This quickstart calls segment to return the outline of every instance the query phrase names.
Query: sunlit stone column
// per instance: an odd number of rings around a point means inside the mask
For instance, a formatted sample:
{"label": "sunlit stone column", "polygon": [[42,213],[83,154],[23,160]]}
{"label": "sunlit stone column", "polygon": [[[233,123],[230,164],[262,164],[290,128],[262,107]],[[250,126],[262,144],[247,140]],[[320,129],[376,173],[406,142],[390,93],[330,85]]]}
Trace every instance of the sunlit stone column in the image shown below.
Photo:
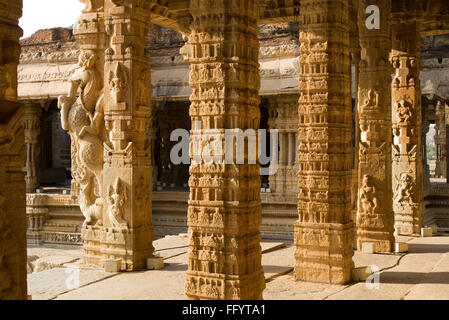
{"label": "sunlit stone column", "polygon": [[421,137],[422,125],[421,95],[419,74],[420,66],[420,37],[418,25],[414,23],[393,25],[392,34],[392,47],[391,59],[395,72],[392,88],[392,105],[393,145],[393,162],[392,166],[393,178],[393,207],[395,215],[395,228],[398,234],[419,234],[423,223],[424,206],[423,193],[423,170]]}
{"label": "sunlit stone column", "polygon": [[358,247],[360,251],[364,242],[374,243],[374,252],[391,252],[394,240],[394,224],[391,162],[392,164],[391,147],[391,76],[392,70],[389,61],[389,55],[391,50],[390,23],[391,0],[381,0],[376,2],[377,6],[367,8],[373,3],[367,0],[361,0],[359,6],[359,27],[361,51],[361,59],[359,67],[358,111],[360,131],[359,146],[359,188],[357,221]]}
{"label": "sunlit stone column", "polygon": [[81,48],[78,67],[70,79],[68,95],[59,97],[58,105],[61,110],[62,127],[69,132],[72,140],[72,175],[79,188],[79,198],[80,208],[86,219],[82,231],[84,254],[84,263],[102,267],[105,261],[112,259],[119,263],[122,270],[132,270],[144,268],[146,264],[146,259],[151,257],[154,249],[152,245],[153,235],[151,212],[151,144],[147,137],[147,130],[151,121],[149,56],[145,50],[146,36],[149,29],[150,12],[149,3],[135,0],[122,2],[106,0],[101,5],[97,2],[87,6],[74,26],[74,34]]}
{"label": "sunlit stone column", "polygon": [[[259,51],[258,30],[258,1],[222,0],[215,1],[205,0],[191,0],[190,9],[193,19],[188,44],[182,49],[190,64],[190,85],[192,89],[190,113],[193,122],[191,136],[192,149],[189,186],[190,192],[188,215],[188,224],[191,232],[188,257],[189,261],[186,283],[186,294],[191,299],[261,299],[265,283],[264,274],[261,264],[260,232],[261,212],[259,166],[257,161],[253,164],[248,164],[249,153],[246,148],[244,152],[245,164],[236,164],[236,156],[230,157],[231,150],[224,148],[225,129],[243,130],[252,129],[258,131],[260,118],[259,103],[259,91],[260,85],[258,55]],[[215,158],[213,163],[205,164],[207,154]],[[228,164],[229,156],[235,164]],[[231,146],[235,146],[234,142],[228,138]],[[207,132],[214,137],[204,136]],[[225,156],[228,159],[224,165]]]}
{"label": "sunlit stone column", "polygon": [[39,184],[37,173],[37,160],[39,152],[38,139],[40,132],[40,122],[41,108],[40,104],[31,102],[24,102],[24,112],[22,120],[22,126],[24,127],[25,149],[25,161],[24,168],[26,172],[25,180],[26,182],[26,193],[34,193]]}
{"label": "sunlit stone column", "polygon": [[351,131],[352,121],[350,83],[349,32],[348,27],[348,0],[327,1],[301,0],[301,7],[300,49],[299,116],[299,186],[298,207],[299,219],[294,223],[296,244],[294,277],[298,280],[329,283],[345,283],[351,280],[351,269],[355,266],[352,260],[353,252],[353,223],[350,218],[351,212]]}
{"label": "sunlit stone column", "polygon": [[72,194],[77,197],[80,207],[85,219],[81,232],[83,240],[84,262],[89,265],[102,266],[103,257],[100,246],[100,230],[103,219],[103,206],[104,202],[102,190],[103,172],[103,160],[104,150],[103,143],[107,141],[104,124],[103,78],[104,70],[104,51],[106,47],[106,35],[104,25],[104,14],[103,7],[93,5],[85,9],[73,26],[73,32],[81,51],[77,68],[68,81],[68,94],[58,98],[58,107],[61,111],[61,127],[68,132],[71,138],[71,152]]}
{"label": "sunlit stone column", "polygon": [[26,266],[27,261],[26,246],[25,181],[25,177],[23,172],[24,156],[24,131],[21,125],[23,114],[17,99],[17,69],[20,51],[19,39],[22,35],[22,31],[18,25],[18,20],[22,14],[22,0],[0,0],[0,131],[0,300],[17,299],[27,299]]}
{"label": "sunlit stone column", "polygon": [[105,22],[108,39],[105,55],[104,78],[104,117],[107,139],[104,148],[103,193],[104,202],[103,209],[103,226],[100,231],[100,242],[101,252],[104,258],[121,259],[121,268],[127,270],[145,269],[147,258],[151,258],[153,254],[152,198],[151,141],[147,139],[147,132],[151,122],[150,77],[149,53],[145,49],[150,20],[150,2],[133,0],[131,1],[105,1]]}

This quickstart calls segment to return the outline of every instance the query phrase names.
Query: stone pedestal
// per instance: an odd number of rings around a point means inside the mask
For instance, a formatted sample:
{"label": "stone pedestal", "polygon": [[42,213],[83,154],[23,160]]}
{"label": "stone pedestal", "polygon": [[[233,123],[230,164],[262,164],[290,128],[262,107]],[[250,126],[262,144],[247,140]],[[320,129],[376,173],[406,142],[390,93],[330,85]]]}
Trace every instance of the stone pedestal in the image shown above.
{"label": "stone pedestal", "polygon": [[[353,223],[351,219],[351,184],[352,150],[351,132],[352,122],[350,84],[350,71],[348,13],[348,1],[326,1],[306,0],[301,2],[301,15],[303,19],[300,30],[300,68],[301,72],[299,86],[300,93],[299,102],[299,182],[298,209],[299,219],[295,223],[295,243],[296,247],[294,276],[296,280],[330,283],[345,283],[351,281],[351,270],[354,265],[352,260],[353,252]],[[339,18],[333,21],[334,16]]]}

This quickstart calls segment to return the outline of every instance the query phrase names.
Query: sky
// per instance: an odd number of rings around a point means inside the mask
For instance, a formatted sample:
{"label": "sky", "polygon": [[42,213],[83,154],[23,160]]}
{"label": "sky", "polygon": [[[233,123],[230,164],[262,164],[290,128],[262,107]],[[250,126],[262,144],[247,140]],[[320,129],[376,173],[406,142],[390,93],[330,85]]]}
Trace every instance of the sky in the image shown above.
{"label": "sky", "polygon": [[24,37],[28,37],[38,30],[43,29],[57,27],[68,27],[74,24],[84,8],[86,6],[78,0],[23,0],[23,15],[19,22],[19,24],[24,31]]}

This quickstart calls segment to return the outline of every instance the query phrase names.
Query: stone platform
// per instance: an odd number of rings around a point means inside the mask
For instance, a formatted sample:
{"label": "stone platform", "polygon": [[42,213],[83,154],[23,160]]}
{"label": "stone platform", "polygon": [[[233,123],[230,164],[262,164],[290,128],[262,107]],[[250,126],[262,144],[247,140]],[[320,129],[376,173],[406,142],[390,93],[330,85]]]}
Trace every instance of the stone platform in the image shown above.
{"label": "stone platform", "polygon": [[[265,271],[266,285],[263,299],[312,299],[316,300],[329,299],[386,299],[391,300],[414,299],[442,299],[449,300],[449,234],[425,238],[398,237],[397,241],[408,242],[409,252],[400,254],[366,254],[355,251],[354,261],[356,267],[367,266],[377,266],[380,271],[378,288],[369,288],[365,282],[342,285],[333,285],[301,282],[293,281],[294,247],[291,243],[269,242],[262,242],[262,263]],[[114,300],[135,299],[161,300],[186,299],[184,292],[185,276],[187,269],[187,234],[178,236],[168,236],[154,242],[155,249],[165,260],[165,270],[112,273],[107,273],[100,269],[90,268],[81,264],[81,256],[74,262],[74,254],[81,251],[58,248],[33,248],[29,254],[59,256],[58,261],[65,261],[62,257],[66,256],[69,262],[58,265],[52,269],[28,274],[28,290],[34,300],[56,299],[61,300],[89,300],[110,299]],[[73,289],[74,277],[79,274],[79,288]]]}

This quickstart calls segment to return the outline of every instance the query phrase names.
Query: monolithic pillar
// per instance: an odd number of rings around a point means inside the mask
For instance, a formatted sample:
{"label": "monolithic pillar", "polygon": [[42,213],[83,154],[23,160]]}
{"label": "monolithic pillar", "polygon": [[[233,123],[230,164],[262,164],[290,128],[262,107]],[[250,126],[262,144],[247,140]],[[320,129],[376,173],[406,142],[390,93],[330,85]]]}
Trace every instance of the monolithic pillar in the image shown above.
{"label": "monolithic pillar", "polygon": [[424,206],[423,193],[423,170],[421,137],[422,123],[421,97],[419,73],[420,67],[420,36],[417,22],[407,24],[397,24],[392,27],[392,44],[391,61],[395,70],[392,88],[392,106],[393,148],[392,152],[393,160],[392,166],[393,180],[393,208],[395,216],[395,229],[398,234],[419,234],[423,223]]}
{"label": "monolithic pillar", "polygon": [[435,109],[436,116],[437,118],[435,122],[435,129],[436,133],[434,137],[435,140],[436,150],[435,177],[441,178],[446,177],[446,126],[445,105],[439,101],[438,102]]}
{"label": "monolithic pillar", "polygon": [[134,0],[122,1],[110,1],[105,1],[105,20],[108,43],[105,53],[104,80],[104,117],[106,132],[108,138],[104,145],[103,193],[104,197],[103,214],[103,225],[100,232],[100,240],[101,252],[104,257],[122,260],[122,269],[133,270],[145,268],[147,259],[152,257],[154,249],[152,245],[153,237],[151,199],[152,189],[151,144],[147,137],[147,133],[151,120],[150,90],[151,86],[150,77],[149,53],[145,50],[146,36],[149,31],[151,2]]}
{"label": "monolithic pillar", "polygon": [[23,128],[21,125],[22,111],[17,100],[17,69],[20,51],[19,39],[23,34],[17,23],[22,13],[22,0],[0,0],[0,7],[0,135],[0,300],[13,299],[27,299],[26,266],[27,261],[26,248],[25,181],[25,177],[23,172],[24,156],[23,158],[24,136]]}
{"label": "monolithic pillar", "polygon": [[122,270],[133,270],[145,267],[147,258],[153,257],[153,231],[151,219],[151,146],[147,138],[147,130],[150,124],[150,79],[149,56],[145,51],[146,37],[149,27],[150,12],[148,3],[136,0],[118,1],[105,0],[94,3],[86,8],[74,27],[74,33],[81,49],[78,68],[70,79],[68,95],[59,98],[63,129],[68,130],[72,140],[72,174],[79,186],[79,201],[81,210],[86,219],[82,231],[84,246],[84,261],[88,264],[102,267],[106,259],[120,259]]}
{"label": "monolithic pillar", "polygon": [[351,212],[351,131],[352,121],[350,83],[349,32],[348,27],[348,0],[327,1],[303,0],[301,4],[300,53],[300,68],[301,72],[299,86],[300,93],[299,104],[299,185],[298,208],[299,218],[294,224],[296,250],[294,276],[296,280],[330,283],[345,283],[351,280],[351,270],[354,266],[352,259],[353,253],[353,223],[350,218]]}
{"label": "monolithic pillar", "polygon": [[391,50],[390,23],[391,0],[378,0],[374,6],[371,1],[361,0],[358,13],[361,53],[361,60],[359,66],[358,112],[360,132],[359,141],[359,184],[357,221],[358,249],[360,250],[364,242],[374,243],[374,252],[391,252],[394,240],[394,221],[391,165],[392,161],[391,148],[392,141],[391,116],[391,76],[392,70],[389,61],[389,55]]}
{"label": "monolithic pillar", "polygon": [[58,107],[61,111],[61,127],[68,132],[71,138],[71,161],[72,183],[72,194],[78,197],[81,211],[86,218],[81,231],[83,240],[84,262],[89,265],[102,266],[102,256],[100,246],[100,230],[103,218],[103,205],[104,201],[102,192],[104,144],[107,140],[104,123],[103,77],[104,69],[104,53],[106,46],[106,35],[104,25],[104,16],[103,7],[94,5],[86,8],[74,25],[73,32],[81,50],[78,63],[78,67],[68,82],[68,95],[58,97]]}
{"label": "monolithic pillar", "polygon": [[37,177],[38,156],[39,152],[38,137],[40,133],[40,123],[41,107],[39,103],[25,102],[24,105],[24,112],[22,120],[22,125],[24,129],[25,147],[25,160],[24,169],[26,173],[25,179],[26,183],[26,193],[33,193],[39,185],[38,176]]}
{"label": "monolithic pillar", "polygon": [[[192,148],[189,186],[190,192],[188,215],[188,223],[191,233],[189,241],[189,263],[186,282],[186,295],[193,299],[261,299],[265,283],[261,260],[260,234],[261,212],[259,167],[258,161],[248,164],[248,148],[244,148],[243,154],[229,153],[236,147],[234,139],[226,135],[249,129],[255,133],[259,127],[260,116],[259,105],[259,93],[260,82],[258,64],[259,43],[258,38],[258,0],[192,0],[190,6],[193,19],[188,43],[183,51],[190,63],[190,84],[192,88],[190,114],[193,122],[191,134]],[[224,152],[220,148],[225,140],[232,146]],[[207,164],[205,156],[209,154],[215,159]],[[244,157],[244,163],[235,161],[239,155]]]}

